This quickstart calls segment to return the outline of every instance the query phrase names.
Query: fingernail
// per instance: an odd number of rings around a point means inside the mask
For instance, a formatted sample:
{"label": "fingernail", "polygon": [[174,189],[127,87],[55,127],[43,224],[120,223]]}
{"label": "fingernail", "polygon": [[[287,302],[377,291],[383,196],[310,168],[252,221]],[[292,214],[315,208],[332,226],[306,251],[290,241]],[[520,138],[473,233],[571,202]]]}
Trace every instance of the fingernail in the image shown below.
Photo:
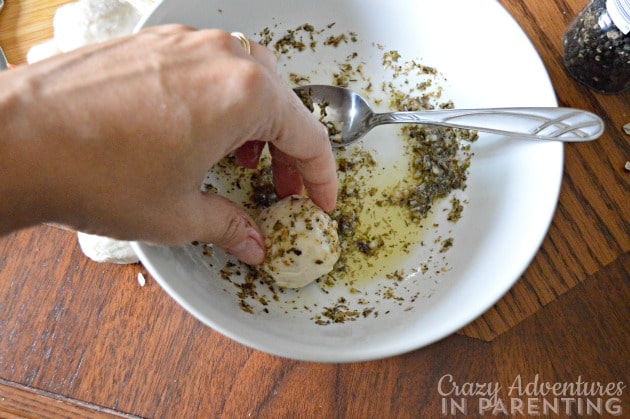
{"label": "fingernail", "polygon": [[265,256],[264,241],[259,232],[248,227],[248,233],[246,239],[232,248],[229,252],[243,262],[252,265],[257,265],[263,263]]}

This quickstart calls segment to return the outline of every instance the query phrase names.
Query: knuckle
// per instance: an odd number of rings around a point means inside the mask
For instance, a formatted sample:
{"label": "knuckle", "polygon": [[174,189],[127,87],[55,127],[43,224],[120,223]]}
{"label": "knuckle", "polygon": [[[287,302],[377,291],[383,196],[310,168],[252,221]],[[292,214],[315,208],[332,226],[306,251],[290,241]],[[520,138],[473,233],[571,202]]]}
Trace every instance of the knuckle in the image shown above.
{"label": "knuckle", "polygon": [[148,34],[153,34],[161,36],[169,36],[173,35],[192,31],[192,28],[182,24],[170,23],[172,24],[167,24],[156,26],[151,27],[143,29],[141,33]]}
{"label": "knuckle", "polygon": [[267,79],[266,73],[258,63],[250,60],[240,60],[235,71],[237,79],[243,88],[249,91],[258,91],[265,87]]}
{"label": "knuckle", "polygon": [[161,27],[166,33],[172,33],[189,32],[193,30],[193,29],[188,26],[182,24],[174,23],[170,23],[172,24],[167,24]]}
{"label": "knuckle", "polygon": [[207,38],[207,41],[216,42],[227,47],[233,40],[231,36],[228,32],[218,29],[207,29],[202,31]]}
{"label": "knuckle", "polygon": [[249,223],[239,213],[230,213],[227,220],[225,220],[224,227],[220,235],[214,243],[228,250],[240,243],[246,234],[246,229]]}
{"label": "knuckle", "polygon": [[251,109],[274,108],[270,86],[267,75],[262,67],[255,62],[248,60],[238,60],[233,66],[230,80],[231,90],[233,93],[233,97],[236,101],[235,105],[242,107],[241,111],[251,111]]}
{"label": "knuckle", "polygon": [[[229,83],[231,88],[237,93],[241,93],[246,95],[246,99],[251,103],[252,100],[261,99],[268,94],[268,88],[270,84],[270,78],[267,70],[261,63],[254,59],[242,57],[232,56],[229,62],[230,69],[229,76]],[[205,42],[214,43],[219,49],[233,53],[237,51],[242,52],[242,47],[237,39],[225,31],[218,29],[209,29],[205,31]]]}

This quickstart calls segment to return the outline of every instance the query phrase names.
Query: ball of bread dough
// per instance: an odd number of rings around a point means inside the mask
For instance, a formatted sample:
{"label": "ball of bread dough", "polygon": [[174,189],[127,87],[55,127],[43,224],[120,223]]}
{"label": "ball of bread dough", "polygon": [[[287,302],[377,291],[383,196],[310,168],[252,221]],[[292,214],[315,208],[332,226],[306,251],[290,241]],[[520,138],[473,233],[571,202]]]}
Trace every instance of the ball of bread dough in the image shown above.
{"label": "ball of bread dough", "polygon": [[50,39],[43,42],[33,45],[29,50],[27,54],[27,63],[32,64],[38,62],[56,55],[60,54],[61,52],[57,47],[55,39]]}
{"label": "ball of bread dough", "polygon": [[308,198],[296,196],[289,196],[271,206],[260,213],[257,220],[259,226],[265,238],[265,245],[267,249],[266,259],[261,268],[271,276],[279,286],[290,288],[300,288],[331,271],[340,254],[340,247],[337,232],[337,223]]}
{"label": "ball of bread dough", "polygon": [[105,41],[132,33],[135,26],[141,19],[141,14],[129,3],[119,0],[81,0],[63,5],[57,9],[53,20],[54,38],[58,49],[63,52],[67,52],[83,46]]}
{"label": "ball of bread dough", "polygon": [[145,15],[149,13],[159,1],[160,0],[126,0],[126,2],[130,4],[136,8],[141,14]]}
{"label": "ball of bread dough", "polygon": [[85,255],[96,262],[103,263],[103,262],[119,264],[130,264],[138,262],[138,257],[128,241],[122,241],[102,236],[78,232],[78,241],[82,250]]}

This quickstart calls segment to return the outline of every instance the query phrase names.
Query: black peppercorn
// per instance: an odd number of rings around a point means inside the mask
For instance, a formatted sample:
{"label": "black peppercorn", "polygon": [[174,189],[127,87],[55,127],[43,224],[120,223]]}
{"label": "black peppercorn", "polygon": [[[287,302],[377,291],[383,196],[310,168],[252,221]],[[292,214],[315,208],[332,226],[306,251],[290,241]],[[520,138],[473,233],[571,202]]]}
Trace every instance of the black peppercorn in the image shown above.
{"label": "black peppercorn", "polygon": [[579,13],[564,35],[563,39],[564,55],[564,63],[571,76],[580,82],[601,93],[619,93],[630,89],[630,34],[627,27],[630,23],[628,14],[630,7],[630,0],[590,0],[583,10]]}

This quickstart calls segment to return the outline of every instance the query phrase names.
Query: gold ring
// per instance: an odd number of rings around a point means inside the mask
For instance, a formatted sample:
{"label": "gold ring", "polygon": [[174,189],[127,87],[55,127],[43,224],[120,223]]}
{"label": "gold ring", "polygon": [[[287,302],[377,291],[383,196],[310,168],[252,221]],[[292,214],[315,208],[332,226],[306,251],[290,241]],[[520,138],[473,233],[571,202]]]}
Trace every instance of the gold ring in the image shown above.
{"label": "gold ring", "polygon": [[251,54],[251,45],[249,40],[243,33],[239,32],[232,32],[230,35],[234,37],[240,41],[241,45],[250,56]]}

